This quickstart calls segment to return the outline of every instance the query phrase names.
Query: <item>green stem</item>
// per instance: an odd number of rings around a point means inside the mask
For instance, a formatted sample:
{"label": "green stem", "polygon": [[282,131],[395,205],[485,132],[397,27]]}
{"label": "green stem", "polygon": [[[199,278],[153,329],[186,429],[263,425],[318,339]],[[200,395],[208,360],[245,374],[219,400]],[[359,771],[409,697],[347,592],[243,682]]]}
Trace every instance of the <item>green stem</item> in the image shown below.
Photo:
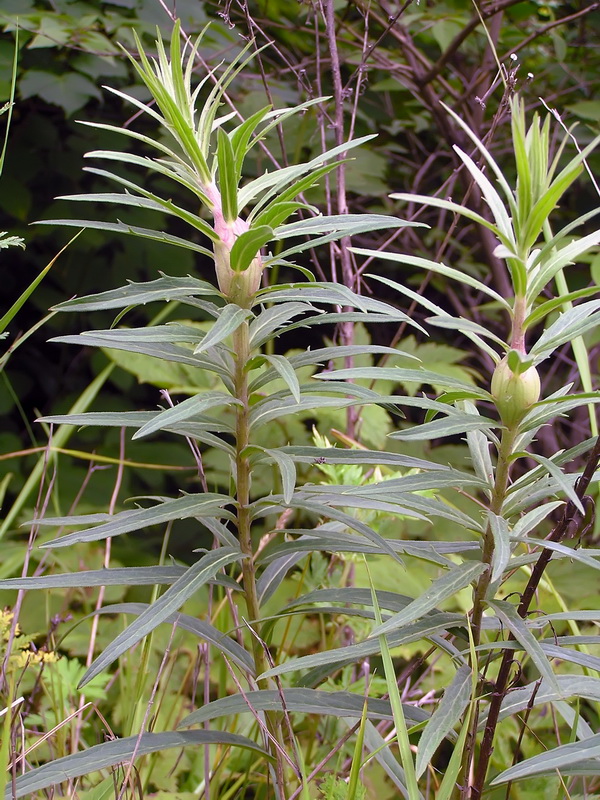
{"label": "green stem", "polygon": [[[250,359],[249,330],[248,322],[244,322],[234,334],[235,371],[234,376],[235,397],[241,402],[236,411],[236,444],[235,451],[237,514],[237,525],[240,548],[245,557],[242,561],[242,580],[248,619],[251,624],[256,624],[260,617],[260,612],[256,582],[256,571],[251,531],[250,499],[251,481],[251,467],[247,452],[250,441],[250,427],[249,422],[250,410],[247,363]],[[259,629],[250,637],[256,673],[258,676],[269,668]],[[285,773],[281,751],[270,741],[269,746],[276,761],[276,778],[280,800],[285,798]],[[283,740],[277,714],[267,713],[265,717],[268,731],[283,749]],[[259,689],[269,689],[269,681],[264,679],[257,682]]]}
{"label": "green stem", "polygon": [[[504,428],[502,433],[496,466],[494,486],[489,507],[492,513],[500,516],[509,484],[511,459],[517,434],[518,425]],[[494,552],[494,540],[490,525],[487,524],[483,537],[482,562],[488,567],[481,576],[474,591],[473,606],[471,625],[474,648],[480,643],[483,612],[487,593],[490,585],[492,572],[492,560]],[[474,759],[479,713],[479,703],[477,702],[470,729],[465,750],[465,763],[463,771],[462,788],[461,796],[466,799],[469,794],[469,770]],[[481,696],[483,690],[482,681],[478,683],[477,697]],[[472,668],[478,675],[478,663],[473,663]]]}

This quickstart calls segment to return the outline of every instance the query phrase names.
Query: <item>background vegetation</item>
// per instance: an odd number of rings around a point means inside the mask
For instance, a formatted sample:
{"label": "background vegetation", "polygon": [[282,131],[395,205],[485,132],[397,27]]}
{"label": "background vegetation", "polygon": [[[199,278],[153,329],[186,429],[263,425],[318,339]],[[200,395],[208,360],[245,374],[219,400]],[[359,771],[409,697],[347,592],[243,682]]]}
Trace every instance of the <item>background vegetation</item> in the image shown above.
{"label": "background vegetation", "polygon": [[[378,135],[355,152],[342,173],[333,173],[306,197],[325,213],[383,213],[430,225],[429,230],[408,227],[353,236],[353,246],[404,252],[448,263],[509,298],[512,292],[491,231],[442,209],[389,199],[395,191],[453,199],[490,219],[489,209],[452,146],[474,152],[466,133],[440,104],[447,104],[483,141],[514,185],[509,99],[518,89],[528,111],[556,108],[555,145],[563,124],[574,131],[569,154],[584,148],[600,130],[598,3],[495,2],[306,4],[273,0],[263,3],[213,5],[196,1],[122,0],[113,3],[1,1],[0,101],[11,98],[16,25],[19,29],[15,100],[0,187],[1,229],[23,238],[26,248],[2,249],[2,311],[9,307],[72,237],[64,228],[28,225],[31,221],[76,216],[72,204],[55,197],[106,190],[102,177],[82,170],[85,152],[122,147],[114,132],[78,124],[78,120],[122,125],[125,120],[156,136],[151,120],[134,120],[131,106],[101,88],[104,83],[147,101],[148,91],[116,43],[134,51],[133,30],[151,51],[157,26],[168,35],[175,15],[192,38],[211,22],[199,53],[198,70],[233,61],[252,37],[262,50],[228,89],[228,100],[246,118],[269,102],[276,108],[330,95],[289,125],[274,128],[246,160],[246,176],[258,176],[269,166],[303,162],[353,137]],[[211,262],[193,252],[138,238],[89,230],[68,245],[9,326],[8,352],[2,363],[0,407],[4,422],[0,435],[3,556],[0,575],[4,579],[28,570],[65,572],[102,567],[107,553],[96,543],[50,553],[30,548],[20,524],[45,510],[53,515],[120,510],[130,496],[174,496],[180,488],[197,490],[200,481],[186,442],[167,438],[131,441],[112,428],[63,429],[47,450],[47,427],[32,423],[37,416],[63,413],[82,403],[107,411],[155,408],[164,389],[176,397],[213,386],[193,369],[115,350],[94,350],[47,342],[49,338],[111,327],[115,312],[97,312],[91,324],[76,314],[48,314],[48,308],[66,299],[158,277],[160,271],[177,276],[210,274]],[[195,641],[158,628],[148,648],[123,656],[116,673],[102,672],[80,692],[76,687],[96,649],[101,651],[123,627],[122,617],[73,625],[102,604],[148,600],[145,588],[108,588],[25,594],[17,608],[22,639],[8,614],[4,619],[11,674],[19,678],[27,729],[57,732],[41,743],[32,760],[42,762],[140,728],[150,697],[155,698],[152,723],[157,730],[171,729],[191,709],[205,654]],[[364,276],[373,272],[400,282],[451,314],[481,322],[506,339],[503,316],[478,289],[405,264],[355,257],[341,243],[306,251],[298,258],[320,280],[341,282],[358,293],[399,304],[395,291]],[[428,337],[405,323],[374,326],[317,326],[285,339],[286,352],[325,342],[391,345],[420,358],[424,368],[473,385],[484,385],[493,363],[461,333],[428,327]],[[265,447],[313,445],[313,427],[333,442],[389,449],[388,433],[405,424],[388,409],[372,406],[361,410],[327,409],[299,414],[272,431]],[[115,540],[110,566],[154,565],[161,553],[188,564],[198,543],[197,524],[185,519],[166,532],[152,527],[144,537]],[[130,792],[165,798],[198,796],[205,767],[202,754],[172,751],[147,765]],[[596,571],[566,560],[555,565],[552,585],[540,601],[546,612],[599,607]],[[424,662],[421,642],[393,652],[403,698],[429,710],[430,693],[451,681],[442,662]],[[338,614],[326,625],[315,615],[281,633],[289,655],[303,655],[363,638],[360,623]],[[313,555],[306,570],[290,573],[282,592],[289,599],[323,587],[367,585],[363,567],[352,560]],[[598,334],[594,329],[585,335],[591,375],[581,371],[567,342],[542,372],[544,397],[573,381],[576,390],[597,387]],[[532,725],[514,720],[494,753],[496,772],[511,765],[515,748],[527,757],[550,744],[560,724],[541,713]],[[595,434],[584,405],[538,431],[537,453],[548,458]],[[598,206],[598,154],[588,155],[589,170],[562,199],[551,224],[557,229]],[[468,453],[462,436],[402,443],[402,453],[465,469]],[[459,525],[447,520],[431,525],[396,518],[380,524],[382,536],[453,541],[465,536]],[[600,280],[600,259],[593,249],[567,274],[568,290],[576,291]],[[511,797],[565,796],[558,777],[513,784]],[[180,223],[138,208],[128,209],[127,222],[183,235]],[[363,772],[368,796],[393,797],[397,789],[381,767],[374,764]],[[348,467],[326,470],[309,464],[300,479],[362,482],[364,472]],[[222,454],[208,447],[202,458],[207,485],[222,488],[228,473]],[[372,675],[347,667],[340,684],[385,688],[379,661]],[[417,564],[406,577],[405,593],[417,597],[429,584],[433,570]],[[231,677],[216,666],[202,689],[208,697],[232,689]],[[329,779],[349,776],[352,750],[342,751]],[[383,560],[370,567],[377,589],[390,589]],[[204,595],[189,601],[186,613],[203,615],[208,601]],[[419,324],[431,314],[414,300],[407,312]],[[218,797],[244,797],[232,776]],[[155,318],[153,306],[134,310],[138,326]],[[597,730],[597,711],[590,704],[582,717]],[[274,477],[263,473],[254,488],[265,493]],[[333,782],[310,796],[336,797]],[[469,590],[457,596],[458,610],[469,608]],[[176,188],[152,184],[177,203]],[[2,604],[14,608],[15,593],[2,592]],[[304,755],[314,766],[324,755],[318,750]],[[251,769],[241,756],[231,775]],[[360,355],[354,366],[369,367],[373,359]],[[417,410],[407,408],[407,422],[420,420]],[[426,789],[433,798],[438,784],[431,776]],[[105,797],[86,786],[79,796]],[[331,739],[342,737],[342,727],[328,731]],[[280,281],[295,279],[281,266]],[[99,206],[95,216],[116,219]],[[19,336],[46,320],[21,343]],[[584,788],[592,798],[598,780]],[[576,454],[573,469],[586,461]],[[98,785],[112,792],[112,780]],[[589,543],[597,533],[590,521]],[[144,699],[132,709],[131,696]],[[505,797],[504,787],[489,796]],[[440,769],[449,758],[440,752]]]}

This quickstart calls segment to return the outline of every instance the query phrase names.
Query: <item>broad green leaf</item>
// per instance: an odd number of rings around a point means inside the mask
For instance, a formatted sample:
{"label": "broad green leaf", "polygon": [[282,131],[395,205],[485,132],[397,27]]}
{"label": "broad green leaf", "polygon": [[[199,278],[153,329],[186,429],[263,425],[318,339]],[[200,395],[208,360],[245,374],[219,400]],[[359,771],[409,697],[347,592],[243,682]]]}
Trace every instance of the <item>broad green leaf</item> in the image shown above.
{"label": "broad green leaf", "polygon": [[557,747],[521,762],[501,772],[491,783],[496,785],[529,777],[533,775],[548,774],[590,759],[597,759],[600,766],[600,733],[589,738]]}
{"label": "broad green leaf", "polygon": [[417,778],[423,774],[435,752],[450,731],[459,721],[471,698],[472,671],[468,666],[464,665],[459,667],[450,685],[446,688],[442,697],[420,738],[417,752],[416,765]]}
{"label": "broad green leaf", "polygon": [[[219,630],[209,623],[196,617],[178,611],[162,619],[162,624],[173,626],[189,632],[211,644],[245,672],[254,675],[255,669],[252,656],[237,641],[227,634]],[[146,603],[126,602],[105,606],[89,615],[90,617],[105,614],[130,614],[138,616],[152,608],[152,605]],[[217,575],[207,581],[207,583],[220,583],[219,575]],[[221,579],[227,577],[221,575]]]}
{"label": "broad green leaf", "polygon": [[523,620],[518,614],[514,606],[506,601],[497,600],[488,602],[490,606],[501,621],[510,631],[515,638],[523,647],[534,663],[541,675],[555,691],[560,692],[556,677],[539,643]]}
{"label": "broad green leaf", "polygon": [[145,424],[133,435],[133,439],[141,438],[157,431],[171,427],[175,424],[192,420],[205,410],[216,407],[225,407],[235,404],[239,405],[240,401],[229,395],[222,392],[203,392],[159,413],[150,421]]}
{"label": "broad green leaf", "polygon": [[237,180],[238,172],[231,140],[221,127],[217,132],[217,154],[219,185],[223,215],[226,222],[230,223],[235,221],[238,217],[237,194]]}
{"label": "broad green leaf", "polygon": [[231,268],[238,273],[247,270],[253,260],[259,253],[261,248],[269,242],[273,237],[273,229],[265,224],[251,228],[237,237],[230,252],[230,260]]}
{"label": "broad green leaf", "polygon": [[219,570],[243,557],[240,551],[233,548],[221,547],[207,553],[181,576],[124,631],[115,638],[95,660],[86,672],[80,685],[84,685],[110,665],[121,655],[136,644],[172,614],[178,611],[185,602],[213,577]]}
{"label": "broad green leaf", "polygon": [[[179,723],[178,728],[184,728],[217,718],[255,711],[280,711],[284,708],[291,712],[339,717],[354,716],[362,711],[365,698],[359,694],[343,691],[334,692],[304,688],[288,688],[280,690],[271,690],[253,691],[222,698],[207,704],[193,712]],[[370,718],[391,720],[392,716],[389,701],[368,698],[367,713]],[[412,712],[410,720],[421,721],[428,718],[428,714],[413,706],[405,706]]]}
{"label": "broad green leaf", "polygon": [[144,305],[150,302],[180,299],[190,296],[207,295],[216,295],[216,290],[208,283],[191,277],[183,278],[174,278],[165,276],[150,282],[138,283],[131,283],[123,287],[98,294],[66,301],[57,305],[54,309],[60,311],[74,311],[78,312],[124,308],[137,305]]}
{"label": "broad green leaf", "polygon": [[479,563],[457,565],[441,577],[433,581],[429,588],[404,609],[393,616],[380,626],[371,631],[370,637],[378,636],[398,629],[408,625],[419,619],[441,603],[457,594],[462,589],[468,586],[484,572],[486,565]]}
{"label": "broad green leaf", "polygon": [[[95,527],[72,533],[46,543],[41,547],[50,548],[66,547],[79,542],[96,541],[179,519],[200,518],[207,516],[228,517],[230,513],[221,508],[233,502],[232,498],[225,495],[210,493],[202,493],[194,495],[188,495],[172,500],[168,500],[151,507],[125,511],[112,516],[111,520]],[[54,525],[87,524],[84,517],[64,517],[62,518],[44,518],[35,520],[35,525]],[[73,519],[79,520],[73,524],[69,521]],[[95,515],[90,515],[93,523]]]}
{"label": "broad green leaf", "polygon": [[243,747],[268,758],[268,754],[254,742],[240,735],[217,731],[171,731],[156,733],[143,733],[122,739],[115,739],[96,745],[77,753],[53,760],[16,778],[15,791],[9,786],[9,797],[19,798],[102,769],[129,762],[132,758],[173,748],[218,744],[228,747]]}
{"label": "broad green leaf", "polygon": [[218,317],[204,337],[194,350],[194,354],[199,354],[220,343],[237,330],[252,314],[248,309],[243,309],[233,303],[228,303],[220,312]]}

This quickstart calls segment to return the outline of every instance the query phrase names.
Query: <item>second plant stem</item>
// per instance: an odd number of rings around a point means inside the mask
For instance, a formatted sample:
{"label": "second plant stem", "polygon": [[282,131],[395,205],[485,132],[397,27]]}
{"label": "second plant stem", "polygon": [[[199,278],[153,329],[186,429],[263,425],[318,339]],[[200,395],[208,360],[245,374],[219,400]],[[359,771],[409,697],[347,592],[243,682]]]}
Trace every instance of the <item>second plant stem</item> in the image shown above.
{"label": "second plant stem", "polygon": [[[240,548],[244,556],[242,560],[242,580],[249,625],[255,626],[260,617],[260,612],[256,581],[256,572],[252,539],[250,504],[251,478],[251,467],[248,451],[250,443],[250,401],[248,387],[248,371],[247,366],[250,359],[249,326],[245,321],[235,332],[233,337],[235,365],[234,382],[235,396],[240,404],[236,406],[235,480],[236,484],[237,514],[237,525]],[[267,730],[271,737],[270,748],[276,760],[276,778],[280,799],[284,800],[286,781],[281,749],[283,745],[280,725],[275,714],[269,711],[265,716]],[[260,630],[252,628],[251,643],[256,675],[260,675],[269,668],[262,640]],[[269,688],[268,681],[263,679],[257,682],[259,690]]]}

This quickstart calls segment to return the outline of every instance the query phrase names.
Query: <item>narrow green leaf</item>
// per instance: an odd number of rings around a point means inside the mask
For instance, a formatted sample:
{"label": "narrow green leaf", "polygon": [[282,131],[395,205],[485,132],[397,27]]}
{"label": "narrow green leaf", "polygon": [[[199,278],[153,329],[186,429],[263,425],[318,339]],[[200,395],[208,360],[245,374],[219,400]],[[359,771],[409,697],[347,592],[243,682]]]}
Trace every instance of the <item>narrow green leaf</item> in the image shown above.
{"label": "narrow green leaf", "polygon": [[238,273],[247,270],[254,258],[259,255],[260,249],[270,241],[273,237],[273,229],[265,224],[251,228],[237,237],[231,249],[230,256],[230,260],[231,268]]}
{"label": "narrow green leaf", "polygon": [[201,342],[194,348],[194,355],[199,354],[220,343],[237,330],[252,314],[248,309],[243,309],[233,303],[228,303],[221,311],[217,319],[203,338]]}
{"label": "narrow green leaf", "polygon": [[494,543],[494,551],[492,557],[492,572],[491,581],[494,583],[501,578],[508,564],[511,555],[510,540],[510,532],[506,520],[490,511],[488,511],[488,520]]}
{"label": "narrow green leaf", "polygon": [[470,701],[471,697],[472,669],[468,666],[464,665],[459,667],[452,681],[445,691],[443,696],[423,732],[419,742],[416,761],[416,771],[417,777],[421,777],[438,747],[445,738],[450,730],[457,724]]}
{"label": "narrow green leaf", "polygon": [[278,355],[265,355],[263,357],[275,370],[284,381],[288,387],[293,398],[299,405],[301,402],[301,398],[300,385],[294,368],[290,362],[286,357]]}
{"label": "narrow green leaf", "polygon": [[201,393],[185,400],[172,407],[160,412],[151,420],[138,429],[132,438],[138,439],[158,431],[171,427],[175,424],[192,420],[203,411],[216,407],[226,407],[241,402],[230,395],[222,392],[211,391]]}
{"label": "narrow green leaf", "polygon": [[495,785],[518,780],[536,775],[552,773],[562,769],[590,759],[600,759],[600,733],[589,738],[557,747],[521,762],[501,772],[491,783]]}
{"label": "narrow green leaf", "polygon": [[[208,642],[245,672],[255,676],[255,668],[253,658],[235,639],[219,630],[209,623],[196,617],[178,611],[162,619],[162,624],[173,626],[189,632],[201,639]],[[142,614],[152,608],[151,604],[135,602],[126,602],[105,606],[89,615],[91,617],[98,615],[131,614],[139,617]],[[215,576],[206,583],[221,583],[226,576]],[[231,584],[236,582],[230,579]]]}
{"label": "narrow green leaf", "polygon": [[184,299],[189,296],[215,295],[216,289],[208,283],[191,277],[181,278],[174,278],[164,276],[153,281],[140,283],[130,283],[126,286],[97,294],[65,301],[55,306],[52,310],[83,312],[121,308],[125,308],[129,306],[144,305],[150,302]]}
{"label": "narrow green leaf", "polygon": [[136,644],[174,612],[178,611],[188,598],[204,585],[222,568],[242,558],[241,552],[235,548],[221,547],[209,552],[191,567],[179,578],[124,631],[115,638],[95,660],[86,672],[80,684],[82,687],[111,664],[121,655]]}
{"label": "narrow green leaf", "polygon": [[230,138],[221,127],[217,132],[217,154],[219,185],[221,197],[222,210],[226,222],[234,222],[238,216],[237,193],[237,171],[235,158]]}
{"label": "narrow green leaf", "polygon": [[87,774],[130,761],[133,757],[137,757],[174,748],[217,744],[248,749],[269,758],[268,754],[252,741],[240,735],[216,731],[192,731],[182,732],[170,731],[158,733],[144,733],[122,739],[114,739],[91,747],[78,753],[54,760],[17,777],[14,795],[12,786],[9,785],[7,798],[20,798]]}
{"label": "narrow green leaf", "polygon": [[[228,517],[229,513],[221,507],[232,503],[233,499],[225,495],[210,493],[202,493],[194,495],[186,495],[180,498],[163,502],[151,507],[125,511],[111,516],[111,520],[95,527],[69,534],[41,545],[45,548],[65,547],[79,542],[96,541],[178,519],[199,518],[206,516]],[[46,518],[35,520],[36,525],[53,525],[86,524],[85,518],[71,517],[62,518]],[[90,515],[93,523],[95,515]],[[71,524],[72,519],[79,520]]]}
{"label": "narrow green leaf", "polygon": [[473,431],[488,431],[499,426],[499,422],[474,414],[461,413],[431,422],[422,423],[411,428],[396,431],[389,434],[390,438],[406,441],[414,441],[431,440],[448,436],[453,436]]}
{"label": "narrow green leaf", "polygon": [[[186,717],[179,723],[178,728],[186,728],[209,720],[250,712],[250,706],[256,711],[282,711],[282,694],[285,701],[285,709],[297,713],[339,717],[354,716],[361,713],[365,698],[355,693],[340,690],[334,692],[304,688],[286,688],[281,690],[271,690],[251,691],[241,694],[224,697],[203,706]],[[393,719],[389,701],[369,698],[367,708],[368,717],[375,719]],[[411,706],[406,706],[407,710],[413,711],[410,719],[414,719],[414,712],[421,711]],[[422,712],[424,717],[428,718],[427,712]]]}
{"label": "narrow green leaf", "polygon": [[127,224],[121,221],[114,223],[94,220],[76,219],[50,219],[38,221],[34,224],[71,227],[89,229],[103,230],[118,233],[123,233],[184,248],[204,255],[212,259],[214,256],[211,250],[188,239],[181,238],[162,231],[153,230]]}
{"label": "narrow green leaf", "polygon": [[506,601],[497,600],[488,602],[490,606],[501,621],[510,631],[515,638],[523,647],[534,663],[541,675],[556,692],[561,693],[556,677],[539,643],[523,620],[517,613],[515,607]]}
{"label": "narrow green leaf", "polygon": [[452,597],[479,577],[486,568],[486,565],[479,563],[457,565],[441,577],[433,581],[430,587],[404,609],[376,628],[370,633],[370,637],[379,636],[410,624],[419,619],[441,603]]}
{"label": "narrow green leaf", "polygon": [[573,484],[566,479],[561,469],[553,461],[542,456],[536,453],[529,453],[529,456],[539,463],[545,468],[568,498],[583,516],[585,513],[583,506],[576,492]]}
{"label": "narrow green leaf", "polygon": [[251,321],[249,330],[250,348],[258,348],[267,341],[271,339],[273,334],[281,328],[285,329],[286,323],[294,317],[315,310],[314,307],[306,303],[298,302],[292,302],[284,304],[278,305],[267,308],[263,310]]}

